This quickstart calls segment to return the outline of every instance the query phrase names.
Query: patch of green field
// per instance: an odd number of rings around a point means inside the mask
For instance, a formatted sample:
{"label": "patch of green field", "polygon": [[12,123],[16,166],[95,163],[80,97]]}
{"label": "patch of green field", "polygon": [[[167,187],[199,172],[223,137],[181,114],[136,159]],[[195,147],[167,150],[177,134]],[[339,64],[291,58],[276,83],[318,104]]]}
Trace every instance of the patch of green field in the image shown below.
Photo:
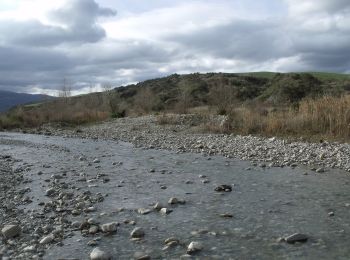
{"label": "patch of green field", "polygon": [[335,80],[339,81],[346,80],[350,80],[350,74],[333,73],[325,72],[308,72],[311,74],[315,77],[322,81],[325,80]]}
{"label": "patch of green field", "polygon": [[25,108],[31,108],[38,107],[44,103],[45,102],[41,102],[37,103],[32,103],[24,105]]}
{"label": "patch of green field", "polygon": [[263,71],[261,72],[253,72],[241,73],[237,73],[237,75],[244,76],[248,76],[264,78],[270,79],[274,77],[277,73],[273,72],[267,72]]}
{"label": "patch of green field", "polygon": [[[350,80],[350,74],[333,73],[329,72],[290,72],[292,73],[305,74],[307,73],[312,75],[322,81],[326,81],[331,80],[339,81]],[[241,73],[237,73],[237,75],[245,76],[249,76],[265,78],[271,79],[278,73],[274,72],[267,72],[261,71],[263,72],[253,72]]]}

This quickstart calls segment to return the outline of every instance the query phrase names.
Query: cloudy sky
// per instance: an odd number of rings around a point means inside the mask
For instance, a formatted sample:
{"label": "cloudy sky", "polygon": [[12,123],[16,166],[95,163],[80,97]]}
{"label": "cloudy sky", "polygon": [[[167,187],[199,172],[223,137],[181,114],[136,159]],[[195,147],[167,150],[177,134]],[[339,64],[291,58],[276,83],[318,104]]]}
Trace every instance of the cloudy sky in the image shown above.
{"label": "cloudy sky", "polygon": [[53,93],[62,86],[64,79],[74,88],[74,94],[87,92],[94,86],[108,83],[117,86],[175,73],[203,72],[294,71],[313,71],[350,72],[350,0],[344,0],[170,0],[0,0],[0,90],[7,90],[31,93]]}

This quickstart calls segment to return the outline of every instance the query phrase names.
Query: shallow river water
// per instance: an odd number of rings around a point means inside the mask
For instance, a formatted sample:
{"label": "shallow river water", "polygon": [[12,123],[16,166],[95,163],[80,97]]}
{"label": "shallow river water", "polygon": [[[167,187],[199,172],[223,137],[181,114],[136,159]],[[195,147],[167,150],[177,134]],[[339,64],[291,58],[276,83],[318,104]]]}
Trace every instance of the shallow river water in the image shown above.
{"label": "shallow river water", "polygon": [[[200,259],[350,259],[350,174],[339,170],[328,170],[320,175],[305,168],[270,168],[254,167],[248,162],[217,156],[208,156],[188,153],[180,154],[171,151],[135,149],[131,144],[121,142],[6,133],[0,133],[0,153],[12,155],[15,159],[19,159],[18,166],[24,162],[31,166],[26,176],[34,181],[25,185],[31,188],[32,203],[25,206],[25,210],[39,209],[38,202],[49,200],[44,195],[47,185],[44,180],[53,174],[67,173],[67,180],[82,190],[89,190],[94,193],[100,192],[107,197],[102,203],[96,204],[98,211],[71,218],[79,221],[88,217],[95,217],[100,223],[117,222],[121,223],[116,234],[108,236],[99,235],[84,237],[77,231],[73,237],[64,240],[62,246],[55,245],[48,249],[44,259],[62,259],[66,258],[87,259],[92,249],[86,243],[95,237],[100,236],[99,247],[111,253],[115,259],[132,259],[135,252],[145,252],[154,259],[177,259],[186,252],[187,245],[192,241],[201,241],[205,248],[193,257]],[[137,214],[137,208],[151,208],[155,202],[160,202],[174,211],[168,215],[164,216],[155,211],[145,215]],[[140,242],[130,241],[130,232],[135,226],[122,224],[124,220],[132,220],[145,231],[145,238]],[[310,238],[306,243],[292,244],[277,242],[278,238],[287,236],[295,233],[304,233]],[[165,238],[176,237],[181,241],[181,245],[167,250],[162,250]],[[101,178],[88,183],[79,181],[82,174],[93,179],[100,173],[107,174],[109,182],[103,183]],[[213,190],[220,184],[234,185],[232,192],[219,193]],[[187,201],[184,205],[168,206],[167,202],[172,196]],[[220,214],[232,214],[234,218],[222,218]],[[38,175],[37,171],[43,171],[44,175]],[[92,163],[97,158],[100,163]],[[334,216],[330,216],[328,212],[334,212]],[[81,161],[79,157],[87,159]]]}

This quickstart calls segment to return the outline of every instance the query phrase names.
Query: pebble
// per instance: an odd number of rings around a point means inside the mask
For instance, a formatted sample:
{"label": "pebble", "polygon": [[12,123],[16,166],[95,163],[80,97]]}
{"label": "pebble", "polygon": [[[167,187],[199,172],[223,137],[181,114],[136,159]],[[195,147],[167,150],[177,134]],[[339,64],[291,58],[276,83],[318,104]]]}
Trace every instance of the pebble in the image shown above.
{"label": "pebble", "polygon": [[89,234],[96,234],[97,233],[99,229],[98,226],[94,225],[93,225],[91,226],[90,226],[89,230]]}
{"label": "pebble", "polygon": [[134,238],[143,238],[145,235],[145,233],[143,229],[138,227],[134,228],[130,234],[131,237]]}
{"label": "pebble", "polygon": [[228,213],[223,213],[225,214],[220,214],[220,217],[225,218],[233,218],[233,215]]}
{"label": "pebble", "polygon": [[325,169],[321,167],[321,168],[316,169],[316,173],[324,173],[325,171]]}
{"label": "pebble", "polygon": [[232,190],[232,186],[230,185],[222,184],[224,185],[220,185],[215,188],[215,191],[220,192],[231,192]]}
{"label": "pebble", "polygon": [[166,208],[162,208],[160,211],[161,214],[166,215],[170,214],[173,210]]}
{"label": "pebble", "polygon": [[50,197],[55,194],[56,190],[55,192],[55,189],[51,188],[49,189],[47,189],[45,193],[46,195],[46,196]]}
{"label": "pebble", "polygon": [[138,213],[142,215],[146,215],[152,212],[152,210],[143,208],[139,208],[138,211]]}
{"label": "pebble", "polygon": [[192,254],[200,251],[203,249],[203,245],[200,242],[194,241],[192,242],[188,245],[187,252],[188,254]]}
{"label": "pebble", "polygon": [[97,246],[98,244],[99,243],[95,240],[91,240],[86,244],[89,246]]}
{"label": "pebble", "polygon": [[110,222],[112,223],[108,223],[101,225],[101,228],[102,232],[107,233],[112,233],[117,231],[117,229],[118,223],[116,222]]}
{"label": "pebble", "polygon": [[110,260],[111,258],[111,256],[107,253],[104,251],[102,251],[99,247],[95,247],[97,248],[94,248],[90,254],[90,260]]}
{"label": "pebble", "polygon": [[308,236],[304,234],[298,233],[294,233],[296,234],[293,234],[285,238],[285,240],[287,243],[291,243],[292,244],[298,242],[306,242],[308,240]]}
{"label": "pebble", "polygon": [[49,244],[53,242],[55,238],[53,234],[49,234],[51,235],[48,235],[42,238],[39,243],[44,245]]}
{"label": "pebble", "polygon": [[168,200],[168,204],[177,204],[178,203],[178,199],[174,197],[173,197]]}
{"label": "pebble", "polygon": [[160,211],[158,210],[162,210],[160,209],[163,208],[162,204],[158,202],[156,203],[155,203],[153,207],[154,209]]}
{"label": "pebble", "polygon": [[143,252],[136,252],[134,255],[134,259],[137,260],[150,260],[151,258],[149,255]]}
{"label": "pebble", "polygon": [[21,228],[17,225],[7,225],[3,227],[1,231],[2,235],[7,239],[13,238],[20,235],[21,231]]}

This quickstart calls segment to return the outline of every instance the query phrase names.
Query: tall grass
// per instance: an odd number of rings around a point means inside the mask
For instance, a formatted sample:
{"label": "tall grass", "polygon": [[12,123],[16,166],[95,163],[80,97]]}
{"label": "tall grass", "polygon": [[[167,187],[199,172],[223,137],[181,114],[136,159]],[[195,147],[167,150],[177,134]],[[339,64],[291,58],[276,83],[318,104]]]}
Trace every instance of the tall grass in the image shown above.
{"label": "tall grass", "polygon": [[70,102],[64,99],[60,99],[54,101],[42,104],[36,107],[20,107],[0,116],[0,129],[5,129],[29,127],[37,127],[47,123],[59,123],[65,125],[76,125],[90,123],[105,120],[110,116],[110,112],[106,109],[102,109],[102,107],[96,108],[89,107],[80,102]]}
{"label": "tall grass", "polygon": [[269,111],[261,107],[253,106],[243,106],[232,110],[229,116],[230,125],[234,132],[246,134],[281,135],[308,136],[313,135],[320,136],[343,139],[350,139],[350,95],[338,97],[327,96],[315,99],[306,99],[299,102],[298,106],[290,107],[286,109],[281,108]]}

